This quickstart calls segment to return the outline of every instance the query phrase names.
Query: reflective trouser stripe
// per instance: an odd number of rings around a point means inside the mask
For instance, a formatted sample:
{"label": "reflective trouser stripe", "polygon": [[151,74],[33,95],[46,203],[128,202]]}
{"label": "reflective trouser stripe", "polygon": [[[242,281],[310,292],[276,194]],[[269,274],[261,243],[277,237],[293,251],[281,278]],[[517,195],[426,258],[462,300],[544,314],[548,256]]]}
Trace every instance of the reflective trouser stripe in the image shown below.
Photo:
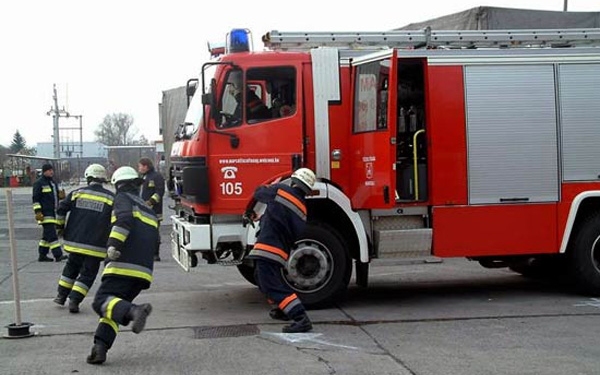
{"label": "reflective trouser stripe", "polygon": [[51,250],[57,248],[61,246],[61,244],[58,240],[56,241],[52,241],[54,242],[49,243],[49,247]]}
{"label": "reflective trouser stripe", "polygon": [[287,297],[282,301],[280,302],[279,307],[285,314],[287,314],[295,307],[301,304],[300,300],[298,299],[296,294],[295,293]]}
{"label": "reflective trouser stripe", "polygon": [[65,281],[70,279],[67,279],[62,276],[58,283],[61,286],[70,290],[71,288],[72,290],[74,285],[72,280],[68,281]]}
{"label": "reflective trouser stripe", "polygon": [[42,247],[49,247],[49,243],[48,242],[44,240],[40,240],[39,242],[39,246]]}
{"label": "reflective trouser stripe", "polygon": [[122,299],[117,297],[113,297],[102,305],[102,312],[104,313],[104,317],[105,317],[112,320],[114,307],[118,302],[122,301]]}
{"label": "reflective trouser stripe", "polygon": [[114,331],[116,333],[120,332],[119,331],[118,324],[113,320],[109,318],[103,317],[99,319],[99,322],[102,323],[109,325]]}
{"label": "reflective trouser stripe", "polygon": [[88,291],[88,287],[84,284],[78,281],[73,285],[72,290],[77,292],[81,294],[85,297],[87,295]]}

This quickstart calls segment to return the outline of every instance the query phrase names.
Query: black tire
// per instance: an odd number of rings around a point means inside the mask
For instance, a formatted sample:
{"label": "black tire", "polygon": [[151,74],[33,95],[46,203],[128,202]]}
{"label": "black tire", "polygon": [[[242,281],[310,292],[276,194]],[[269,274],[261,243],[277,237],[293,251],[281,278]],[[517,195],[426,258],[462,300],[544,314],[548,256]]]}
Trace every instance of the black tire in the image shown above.
{"label": "black tire", "polygon": [[578,228],[572,245],[569,249],[569,266],[571,275],[578,289],[585,294],[593,296],[600,296],[600,213],[595,213],[583,220]]}
{"label": "black tire", "polygon": [[347,289],[352,271],[351,258],[347,251],[347,247],[343,239],[335,229],[323,223],[317,222],[309,222],[300,240],[296,241],[296,248],[291,252],[287,270],[283,271],[284,280],[294,289],[305,306],[311,308],[320,308],[329,306],[342,298]]}
{"label": "black tire", "polygon": [[249,264],[244,263],[237,265],[237,267],[239,272],[243,277],[245,279],[249,282],[254,285],[257,285],[257,283],[254,276],[254,270],[255,270],[254,266]]}

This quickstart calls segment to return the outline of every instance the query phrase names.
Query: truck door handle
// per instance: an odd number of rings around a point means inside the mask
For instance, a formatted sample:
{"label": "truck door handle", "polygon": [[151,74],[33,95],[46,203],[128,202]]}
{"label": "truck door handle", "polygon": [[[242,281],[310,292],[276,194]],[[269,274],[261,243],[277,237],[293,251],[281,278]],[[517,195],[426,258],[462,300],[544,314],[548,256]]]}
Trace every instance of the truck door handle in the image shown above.
{"label": "truck door handle", "polygon": [[529,198],[527,197],[514,197],[512,198],[500,198],[500,202],[525,202],[529,201]]}

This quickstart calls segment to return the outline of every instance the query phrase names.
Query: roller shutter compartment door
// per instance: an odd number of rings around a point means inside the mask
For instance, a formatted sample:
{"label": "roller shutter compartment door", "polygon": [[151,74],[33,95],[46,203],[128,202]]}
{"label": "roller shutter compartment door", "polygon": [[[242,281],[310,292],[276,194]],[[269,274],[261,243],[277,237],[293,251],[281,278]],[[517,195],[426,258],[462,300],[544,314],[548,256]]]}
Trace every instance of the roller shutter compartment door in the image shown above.
{"label": "roller shutter compartment door", "polygon": [[514,203],[523,202],[551,202],[558,201],[559,191],[556,104],[554,69],[552,65],[483,65],[465,67],[465,77],[467,116],[468,156],[468,183],[470,204]]}

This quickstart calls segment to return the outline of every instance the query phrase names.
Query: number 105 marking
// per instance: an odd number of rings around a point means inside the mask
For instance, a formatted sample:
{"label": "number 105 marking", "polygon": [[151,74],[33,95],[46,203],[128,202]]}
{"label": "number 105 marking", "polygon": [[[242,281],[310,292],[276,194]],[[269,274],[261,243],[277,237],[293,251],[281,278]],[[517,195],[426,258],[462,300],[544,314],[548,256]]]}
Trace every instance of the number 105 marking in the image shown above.
{"label": "number 105 marking", "polygon": [[238,196],[242,194],[243,190],[242,186],[242,182],[223,182],[219,185],[221,188],[221,194],[224,195],[236,195]]}

